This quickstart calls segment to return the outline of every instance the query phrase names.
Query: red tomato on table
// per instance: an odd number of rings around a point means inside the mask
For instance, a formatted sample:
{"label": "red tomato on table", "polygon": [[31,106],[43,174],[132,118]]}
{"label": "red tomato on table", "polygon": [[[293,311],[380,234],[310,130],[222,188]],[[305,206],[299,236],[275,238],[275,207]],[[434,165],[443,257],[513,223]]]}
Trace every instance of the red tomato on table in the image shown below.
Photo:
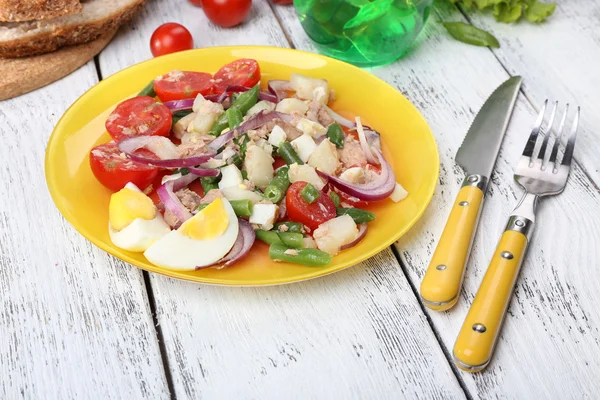
{"label": "red tomato on table", "polygon": [[252,0],[202,0],[202,6],[207,17],[214,23],[223,27],[232,27],[241,23],[247,16],[251,8]]}
{"label": "red tomato on table", "polygon": [[210,74],[202,72],[195,72],[174,70],[166,74],[155,79],[154,84],[154,89],[161,101],[182,100],[182,99],[195,98],[198,94],[207,95],[213,93],[213,80]]}
{"label": "red tomato on table", "polygon": [[172,118],[170,110],[162,104],[147,96],[139,96],[121,102],[109,116],[105,124],[108,133],[117,141],[136,136],[168,136],[170,132],[172,123]]}
{"label": "red tomato on table", "polygon": [[336,217],[336,209],[334,204],[328,195],[322,193],[317,200],[312,203],[308,203],[301,197],[301,192],[307,184],[307,182],[298,181],[293,183],[288,189],[286,196],[286,207],[288,216],[290,220],[301,223],[314,231],[319,225],[327,221]]}
{"label": "red tomato on table", "polygon": [[[114,141],[94,147],[90,152],[90,165],[96,179],[106,187],[114,191],[122,189],[128,182],[132,182],[142,190],[152,183],[158,173],[159,168],[136,162],[121,155],[121,153],[115,141]],[[146,156],[151,156],[154,154],[144,149],[136,151]]]}
{"label": "red tomato on table", "polygon": [[191,33],[183,26],[177,23],[170,22],[159,26],[154,32],[151,37],[150,44],[151,51],[154,57],[185,50],[193,49],[193,39]]}
{"label": "red tomato on table", "polygon": [[238,59],[220,68],[214,76],[214,83],[216,92],[221,93],[225,91],[228,86],[238,86],[253,87],[259,82],[261,77],[259,65],[256,60],[250,59]]}

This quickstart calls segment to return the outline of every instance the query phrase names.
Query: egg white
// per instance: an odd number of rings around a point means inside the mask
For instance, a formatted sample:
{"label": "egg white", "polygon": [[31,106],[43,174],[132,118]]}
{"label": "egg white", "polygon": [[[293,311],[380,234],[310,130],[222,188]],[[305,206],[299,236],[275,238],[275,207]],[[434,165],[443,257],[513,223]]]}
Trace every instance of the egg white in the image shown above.
{"label": "egg white", "polygon": [[222,199],[228,220],[228,226],[223,234],[212,239],[204,240],[196,240],[184,235],[178,230],[173,230],[151,246],[144,253],[145,257],[152,263],[161,267],[176,270],[194,270],[198,267],[208,266],[215,263],[227,254],[233,246],[238,236],[238,219],[230,204],[226,199]]}
{"label": "egg white", "polygon": [[[124,228],[119,231],[115,230],[109,220],[108,224],[108,228],[110,239],[116,246],[125,250],[137,252],[145,252],[149,247],[172,230],[164,220],[161,214],[157,210],[155,218],[149,220],[137,218]],[[133,191],[142,192],[134,183],[128,183],[125,187]]]}

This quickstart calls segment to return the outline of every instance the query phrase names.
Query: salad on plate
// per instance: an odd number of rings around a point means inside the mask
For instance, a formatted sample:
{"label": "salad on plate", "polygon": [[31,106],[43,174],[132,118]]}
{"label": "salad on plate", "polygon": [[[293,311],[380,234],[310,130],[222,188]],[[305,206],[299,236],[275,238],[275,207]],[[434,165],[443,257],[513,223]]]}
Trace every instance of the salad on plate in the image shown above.
{"label": "salad on plate", "polygon": [[149,262],[161,267],[176,270],[230,267],[249,253],[257,239],[269,244],[269,256],[272,260],[318,267],[329,265],[336,254],[359,243],[367,233],[368,224],[376,218],[368,209],[372,202],[403,200],[408,194],[396,180],[392,169],[382,154],[380,134],[357,118],[351,122],[328,107],[335,94],[327,81],[294,73],[286,80],[270,80],[265,90],[260,87],[260,67],[254,59],[238,59],[224,66],[215,74],[175,70],[156,78],[136,96],[119,103],[104,124],[113,140],[90,149],[90,166],[97,180],[115,193],[110,197],[108,231],[112,242],[122,249],[143,253]]}

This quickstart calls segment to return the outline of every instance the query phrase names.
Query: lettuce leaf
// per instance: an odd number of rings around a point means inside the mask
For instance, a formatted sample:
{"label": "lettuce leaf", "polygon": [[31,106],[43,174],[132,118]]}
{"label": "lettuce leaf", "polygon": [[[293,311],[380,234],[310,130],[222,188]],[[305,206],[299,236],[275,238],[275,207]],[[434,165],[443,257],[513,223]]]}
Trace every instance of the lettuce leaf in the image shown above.
{"label": "lettuce leaf", "polygon": [[538,0],[448,0],[453,4],[460,4],[463,8],[467,9],[492,10],[495,18],[498,22],[507,23],[515,22],[524,17],[530,22],[539,23],[544,21],[555,12],[556,3],[544,3]]}

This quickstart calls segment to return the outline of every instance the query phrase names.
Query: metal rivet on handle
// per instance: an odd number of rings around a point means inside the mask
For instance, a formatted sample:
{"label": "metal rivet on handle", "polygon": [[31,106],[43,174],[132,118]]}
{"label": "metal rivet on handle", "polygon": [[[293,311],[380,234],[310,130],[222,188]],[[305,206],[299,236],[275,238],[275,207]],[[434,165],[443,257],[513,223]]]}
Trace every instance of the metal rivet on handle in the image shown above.
{"label": "metal rivet on handle", "polygon": [[483,333],[487,330],[486,329],[485,325],[478,323],[477,323],[472,326],[472,328],[473,330],[479,333]]}
{"label": "metal rivet on handle", "polygon": [[474,183],[478,181],[478,177],[476,176],[470,176],[468,179],[468,180],[470,183]]}
{"label": "metal rivet on handle", "polygon": [[468,206],[469,203],[466,201],[461,201],[459,204],[459,206],[464,206],[462,207],[467,206]]}
{"label": "metal rivet on handle", "polygon": [[440,270],[444,270],[448,267],[445,265],[439,265],[435,267],[437,268],[435,269]]}
{"label": "metal rivet on handle", "polygon": [[515,223],[515,225],[519,227],[522,227],[526,224],[521,220],[516,220]]}
{"label": "metal rivet on handle", "polygon": [[501,253],[501,257],[505,259],[510,260],[514,258],[513,254],[511,252],[505,251]]}

